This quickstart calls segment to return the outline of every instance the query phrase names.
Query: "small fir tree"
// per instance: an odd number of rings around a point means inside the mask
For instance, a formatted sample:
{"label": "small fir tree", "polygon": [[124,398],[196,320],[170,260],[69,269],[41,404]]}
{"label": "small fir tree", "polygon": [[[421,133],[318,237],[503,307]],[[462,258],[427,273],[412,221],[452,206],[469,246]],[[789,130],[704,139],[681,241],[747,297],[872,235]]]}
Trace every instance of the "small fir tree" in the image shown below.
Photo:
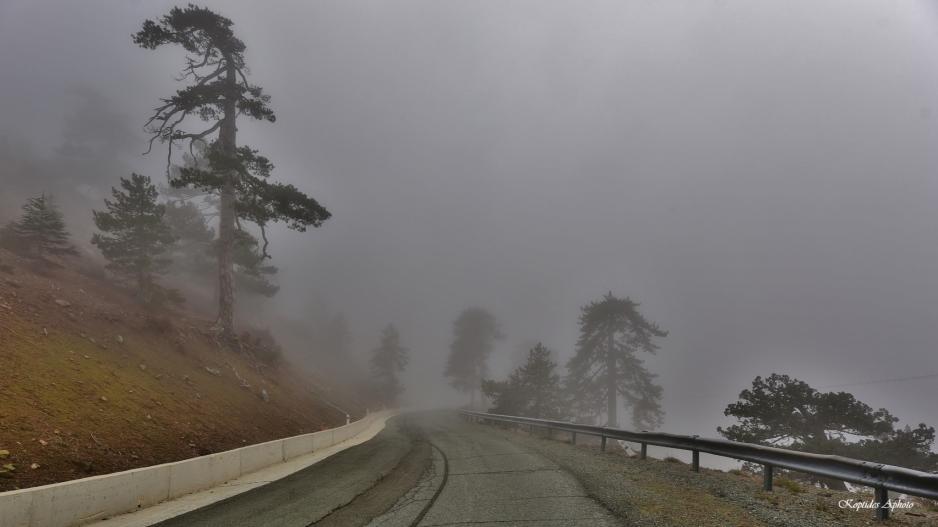
{"label": "small fir tree", "polygon": [[63,216],[51,196],[42,195],[29,199],[23,207],[23,214],[19,220],[10,224],[6,231],[6,237],[10,246],[21,251],[26,255],[45,262],[50,263],[47,257],[56,256],[77,255],[77,250],[69,241],[70,236],[66,228]]}
{"label": "small fir tree", "polygon": [[494,401],[493,407],[488,410],[492,413],[546,419],[560,419],[567,416],[560,376],[556,372],[557,364],[551,359],[551,351],[538,342],[528,353],[526,362],[513,371],[506,381],[485,380],[482,384],[483,393]]}
{"label": "small fir tree", "polygon": [[132,174],[130,179],[120,178],[121,191],[112,187],[112,200],[105,200],[106,212],[93,211],[94,223],[101,232],[93,235],[92,244],[96,245],[108,261],[107,268],[116,274],[135,283],[139,292],[148,303],[166,297],[168,292],[172,298],[177,296],[155,284],[155,275],[162,274],[169,266],[170,260],[166,255],[172,246],[175,239],[168,225],[164,222],[165,206],[157,203],[158,193],[150,178],[137,174]]}

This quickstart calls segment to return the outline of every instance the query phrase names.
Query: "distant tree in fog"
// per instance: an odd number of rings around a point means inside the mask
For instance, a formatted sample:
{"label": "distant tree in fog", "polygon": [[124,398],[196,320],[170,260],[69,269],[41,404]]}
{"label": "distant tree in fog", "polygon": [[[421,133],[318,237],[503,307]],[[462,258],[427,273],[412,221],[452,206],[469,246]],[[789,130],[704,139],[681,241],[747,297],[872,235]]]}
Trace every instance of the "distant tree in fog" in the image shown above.
{"label": "distant tree in fog", "polygon": [[[739,419],[739,423],[726,428],[718,427],[718,432],[729,440],[783,447],[822,454],[833,454],[930,471],[938,470],[938,456],[930,451],[935,438],[935,428],[920,424],[916,427],[894,428],[898,419],[885,409],[875,410],[846,392],[820,392],[804,382],[785,375],[773,374],[766,378],[757,375],[750,388],[740,392],[739,401],[728,405],[723,414]],[[805,477],[819,481],[834,488],[845,489],[842,481]]]}
{"label": "distant tree in fog", "polygon": [[[267,258],[266,226],[272,222],[284,222],[292,229],[304,231],[310,226],[319,227],[331,214],[315,200],[291,185],[271,182],[269,178],[273,166],[268,159],[250,147],[237,144],[237,118],[241,115],[274,123],[275,117],[269,106],[269,96],[258,86],[248,83],[244,56],[245,44],[233,34],[232,21],[206,8],[190,5],[185,8],[175,7],[157,21],[147,20],[133,38],[135,43],[147,49],[154,49],[170,44],[180,45],[188,54],[180,79],[190,83],[161,101],[147,122],[151,145],[157,140],[168,143],[167,164],[171,163],[174,146],[179,142],[187,142],[191,152],[196,144],[207,143],[208,167],[184,167],[170,182],[174,187],[186,187],[219,194],[218,261],[218,326],[224,336],[234,339],[235,259],[238,238],[236,231],[244,220],[255,224],[261,229],[261,254]],[[207,123],[194,129],[188,128],[192,117]]]}
{"label": "distant tree in fog", "polygon": [[480,388],[482,379],[487,375],[487,360],[494,349],[495,342],[503,337],[498,322],[492,314],[481,308],[471,308],[463,311],[453,324],[453,341],[450,347],[450,352],[444,373],[454,388],[470,394],[470,406],[475,407],[477,392]]}
{"label": "distant tree in fog", "polygon": [[660,406],[661,388],[654,381],[656,376],[647,370],[638,354],[643,353],[654,354],[658,348],[655,339],[667,336],[667,332],[645,319],[638,309],[639,304],[628,298],[617,298],[610,292],[601,299],[583,307],[580,318],[580,332],[575,355],[568,363],[567,389],[577,417],[595,419],[605,406],[606,426],[618,426],[618,403],[620,396],[630,411],[633,428],[652,429],[660,426],[663,416]]}
{"label": "distant tree in fog", "polygon": [[147,303],[159,303],[165,300],[180,301],[181,297],[174,291],[160,287],[155,281],[155,275],[164,273],[171,263],[167,255],[175,240],[169,227],[164,221],[165,206],[157,202],[158,192],[149,177],[133,173],[130,179],[120,178],[121,191],[112,187],[112,200],[105,200],[106,212],[92,211],[95,225],[102,232],[93,234],[91,243],[97,247],[108,261],[107,268],[118,275],[133,282],[140,297]]}
{"label": "distant tree in fog", "polygon": [[382,332],[380,343],[378,347],[372,351],[370,362],[372,374],[373,390],[380,400],[386,404],[395,405],[399,396],[404,391],[398,378],[398,374],[403,371],[408,363],[408,349],[401,346],[399,333],[393,324],[389,324]]}
{"label": "distant tree in fog", "polygon": [[527,360],[510,374],[506,381],[483,380],[481,389],[485,395],[493,400],[493,405],[488,411],[492,413],[547,419],[559,419],[567,416],[566,407],[560,376],[556,371],[557,364],[551,359],[551,351],[539,343],[529,350]]}
{"label": "distant tree in fog", "polygon": [[23,213],[20,219],[11,223],[4,228],[2,234],[3,244],[11,249],[24,255],[50,264],[49,256],[77,255],[77,250],[69,241],[69,234],[66,228],[63,216],[51,197],[43,194],[34,198],[29,198],[22,208]]}

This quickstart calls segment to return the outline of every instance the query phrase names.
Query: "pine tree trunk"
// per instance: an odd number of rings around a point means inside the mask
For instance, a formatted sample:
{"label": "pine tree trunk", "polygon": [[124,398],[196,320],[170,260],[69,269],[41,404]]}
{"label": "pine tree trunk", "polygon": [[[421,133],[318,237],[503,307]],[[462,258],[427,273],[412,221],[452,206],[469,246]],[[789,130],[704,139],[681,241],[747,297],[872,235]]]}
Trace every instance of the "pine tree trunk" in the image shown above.
{"label": "pine tree trunk", "polygon": [[607,427],[617,427],[617,383],[615,362],[614,349],[614,332],[610,331],[607,338],[608,340],[606,354],[606,372],[607,394]]}
{"label": "pine tree trunk", "polygon": [[[233,255],[235,235],[235,198],[234,179],[236,175],[229,172],[226,176],[226,181],[221,191],[219,219],[218,274],[218,324],[224,337],[229,338],[234,337],[234,310],[235,296],[233,270]],[[231,90],[225,101],[225,112],[219,134],[219,147],[226,156],[236,156],[237,81],[235,68],[229,58],[225,81]]]}

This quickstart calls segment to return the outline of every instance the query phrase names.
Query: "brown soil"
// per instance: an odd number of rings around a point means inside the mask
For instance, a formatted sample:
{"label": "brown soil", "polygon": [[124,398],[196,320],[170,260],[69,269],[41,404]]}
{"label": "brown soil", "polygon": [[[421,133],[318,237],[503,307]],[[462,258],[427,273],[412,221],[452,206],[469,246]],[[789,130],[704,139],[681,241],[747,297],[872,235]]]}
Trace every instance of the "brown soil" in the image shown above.
{"label": "brown soil", "polygon": [[126,290],[109,283],[102,270],[80,258],[63,267],[41,267],[0,249],[0,491],[16,489],[172,461],[287,436],[314,431],[344,423],[346,417],[318,396],[316,384],[283,362],[273,366],[262,363],[250,347],[224,345],[217,340],[209,320],[178,312],[144,310]]}

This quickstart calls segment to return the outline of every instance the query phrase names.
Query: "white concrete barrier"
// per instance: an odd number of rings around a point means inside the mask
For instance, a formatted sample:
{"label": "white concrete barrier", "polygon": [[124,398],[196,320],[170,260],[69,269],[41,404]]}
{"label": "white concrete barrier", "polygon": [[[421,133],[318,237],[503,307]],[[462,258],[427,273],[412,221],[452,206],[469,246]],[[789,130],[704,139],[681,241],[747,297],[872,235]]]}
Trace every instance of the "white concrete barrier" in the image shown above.
{"label": "white concrete barrier", "polygon": [[379,414],[371,414],[356,422],[336,428],[243,447],[236,449],[180,461],[37,487],[0,493],[0,527],[72,527],[151,506],[163,501],[217,486],[238,477],[342,442],[364,431]]}

